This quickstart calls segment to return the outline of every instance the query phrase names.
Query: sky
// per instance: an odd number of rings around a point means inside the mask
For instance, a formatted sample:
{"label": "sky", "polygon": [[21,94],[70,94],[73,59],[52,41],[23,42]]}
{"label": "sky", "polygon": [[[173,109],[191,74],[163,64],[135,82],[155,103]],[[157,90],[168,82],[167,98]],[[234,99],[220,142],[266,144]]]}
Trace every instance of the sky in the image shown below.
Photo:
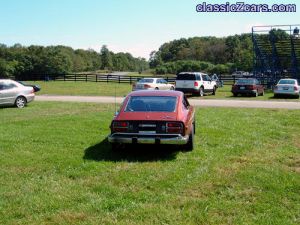
{"label": "sky", "polygon": [[63,45],[72,47],[76,49],[93,49],[99,52],[102,45],[107,45],[112,52],[130,52],[133,56],[148,58],[151,51],[156,50],[164,43],[175,39],[199,36],[213,36],[222,37],[231,35],[251,32],[251,27],[256,25],[293,24],[300,24],[300,3],[295,0],[240,0],[236,1],[226,0],[206,0],[206,4],[215,4],[243,2],[250,4],[256,3],[281,4],[297,4],[297,12],[288,13],[196,13],[196,5],[205,1],[195,0],[0,0],[0,43],[10,46],[18,42],[24,46],[35,45]]}

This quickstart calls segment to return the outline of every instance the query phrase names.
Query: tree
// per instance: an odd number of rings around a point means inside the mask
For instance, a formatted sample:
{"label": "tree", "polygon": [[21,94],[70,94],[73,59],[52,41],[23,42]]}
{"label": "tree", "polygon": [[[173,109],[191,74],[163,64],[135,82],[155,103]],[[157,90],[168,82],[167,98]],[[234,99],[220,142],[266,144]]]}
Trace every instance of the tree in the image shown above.
{"label": "tree", "polygon": [[112,70],[113,66],[113,63],[112,56],[106,45],[103,45],[101,49],[101,64],[102,62],[101,68],[105,70]]}

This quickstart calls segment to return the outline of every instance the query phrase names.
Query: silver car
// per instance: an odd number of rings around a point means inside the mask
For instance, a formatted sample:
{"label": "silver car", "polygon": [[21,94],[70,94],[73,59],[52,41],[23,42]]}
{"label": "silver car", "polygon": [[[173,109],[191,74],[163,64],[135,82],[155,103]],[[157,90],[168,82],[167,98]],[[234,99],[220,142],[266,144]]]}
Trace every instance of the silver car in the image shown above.
{"label": "silver car", "polygon": [[174,90],[174,85],[172,84],[170,84],[165,80],[161,78],[144,78],[140,80],[137,83],[133,84],[132,89],[133,91],[142,90]]}
{"label": "silver car", "polygon": [[14,105],[18,107],[19,108],[23,108],[28,103],[34,100],[35,95],[34,90],[32,87],[28,87],[21,84],[15,81],[7,79],[0,79],[0,106],[5,106]]}
{"label": "silver car", "polygon": [[299,98],[300,89],[298,81],[295,79],[281,79],[274,88],[274,97],[277,97],[281,95],[289,96],[293,96]]}

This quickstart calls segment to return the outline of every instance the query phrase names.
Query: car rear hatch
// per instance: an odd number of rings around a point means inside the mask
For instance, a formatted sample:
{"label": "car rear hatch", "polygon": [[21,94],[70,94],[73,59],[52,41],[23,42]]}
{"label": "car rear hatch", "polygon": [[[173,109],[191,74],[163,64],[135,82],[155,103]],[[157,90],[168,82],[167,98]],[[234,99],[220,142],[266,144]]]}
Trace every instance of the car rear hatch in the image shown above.
{"label": "car rear hatch", "polygon": [[183,74],[178,74],[176,80],[176,88],[187,88],[191,89],[195,87],[194,85],[196,80],[196,75],[194,74],[185,73]]}

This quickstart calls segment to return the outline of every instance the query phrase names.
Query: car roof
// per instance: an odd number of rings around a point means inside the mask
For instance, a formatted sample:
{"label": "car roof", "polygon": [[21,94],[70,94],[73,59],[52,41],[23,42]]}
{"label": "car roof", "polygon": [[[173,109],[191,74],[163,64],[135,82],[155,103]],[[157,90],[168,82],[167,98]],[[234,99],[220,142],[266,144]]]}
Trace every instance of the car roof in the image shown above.
{"label": "car roof", "polygon": [[0,81],[4,82],[3,81],[5,82],[10,81],[10,82],[14,80],[8,79],[0,79]]}
{"label": "car roof", "polygon": [[205,74],[206,76],[206,73],[200,72],[181,72],[176,75],[190,74],[196,74],[194,75],[199,74]]}
{"label": "car roof", "polygon": [[140,91],[136,91],[132,92],[127,95],[128,97],[135,96],[170,96],[179,97],[183,95],[183,93],[179,91],[172,91],[168,90],[170,91],[156,90],[153,91],[149,90],[142,90]]}
{"label": "car roof", "polygon": [[297,79],[285,78],[283,79],[279,79],[282,80],[290,80],[297,81]]}
{"label": "car roof", "polygon": [[157,80],[155,79],[160,79],[162,78],[158,78],[148,77],[144,77],[139,80],[148,79],[152,79]]}

